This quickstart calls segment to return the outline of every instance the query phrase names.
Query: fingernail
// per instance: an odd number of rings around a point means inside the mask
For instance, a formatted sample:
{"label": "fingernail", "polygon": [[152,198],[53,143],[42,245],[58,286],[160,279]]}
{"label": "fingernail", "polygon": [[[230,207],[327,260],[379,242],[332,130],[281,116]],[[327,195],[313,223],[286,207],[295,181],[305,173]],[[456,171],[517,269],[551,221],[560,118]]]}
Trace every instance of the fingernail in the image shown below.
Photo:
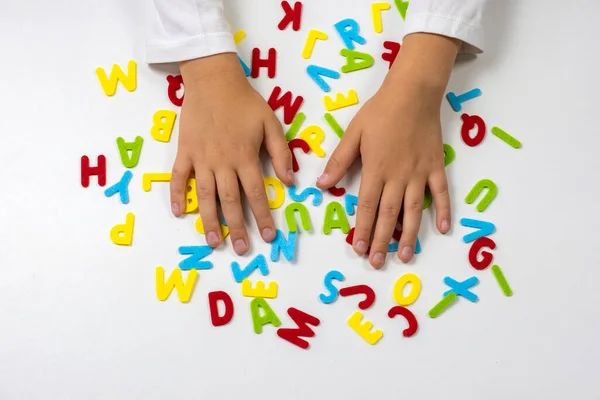
{"label": "fingernail", "polygon": [[273,239],[274,237],[273,232],[271,228],[264,228],[262,231],[262,236],[263,240],[268,241],[274,240]]}
{"label": "fingernail", "polygon": [[401,257],[404,259],[409,260],[413,257],[414,252],[413,248],[409,246],[404,246],[401,253]]}
{"label": "fingernail", "polygon": [[171,204],[172,213],[177,216],[180,214],[180,208],[179,204],[174,202],[174,203]]}
{"label": "fingernail", "polygon": [[246,245],[244,241],[245,240],[239,239],[234,242],[234,251],[239,254],[245,252],[246,248]]}
{"label": "fingernail", "polygon": [[385,260],[385,255],[381,252],[379,252],[375,254],[373,258],[374,263],[378,265],[383,265]]}
{"label": "fingernail", "polygon": [[287,175],[291,182],[294,183],[295,179],[295,177],[293,171],[294,170],[288,170]]}
{"label": "fingernail", "polygon": [[368,246],[366,242],[362,240],[359,240],[356,245],[357,250],[362,253],[366,253]]}
{"label": "fingernail", "polygon": [[441,229],[443,232],[447,232],[450,228],[450,223],[448,219],[444,219],[441,223]]}
{"label": "fingernail", "polygon": [[217,232],[210,231],[212,232],[208,232],[206,236],[207,241],[210,246],[214,246],[218,245],[219,239],[217,234],[215,233]]}
{"label": "fingernail", "polygon": [[322,184],[326,183],[326,182],[328,178],[328,174],[324,172],[317,180],[317,183],[321,183]]}

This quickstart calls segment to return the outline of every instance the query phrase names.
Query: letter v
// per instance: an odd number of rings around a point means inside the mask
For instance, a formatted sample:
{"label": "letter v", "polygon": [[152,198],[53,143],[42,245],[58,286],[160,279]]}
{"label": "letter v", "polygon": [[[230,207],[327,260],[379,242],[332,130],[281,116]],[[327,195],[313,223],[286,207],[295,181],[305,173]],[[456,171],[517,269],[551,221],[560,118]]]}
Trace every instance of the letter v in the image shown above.
{"label": "letter v", "polygon": [[481,237],[491,235],[495,230],[495,226],[493,223],[484,221],[466,218],[462,218],[460,221],[460,224],[466,227],[479,229],[476,231],[468,234],[463,237],[463,242],[468,243],[474,241]]}
{"label": "letter v", "polygon": [[330,92],[331,88],[330,86],[322,77],[326,77],[334,79],[339,79],[341,75],[336,71],[322,67],[314,65],[309,65],[307,68],[307,72],[310,78],[325,92]]}

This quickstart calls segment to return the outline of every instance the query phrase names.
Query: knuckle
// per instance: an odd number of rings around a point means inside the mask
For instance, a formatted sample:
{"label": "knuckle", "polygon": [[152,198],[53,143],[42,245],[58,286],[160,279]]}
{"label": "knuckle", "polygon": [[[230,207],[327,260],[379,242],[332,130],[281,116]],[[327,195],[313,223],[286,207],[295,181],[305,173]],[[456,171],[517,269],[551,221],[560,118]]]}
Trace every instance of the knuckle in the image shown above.
{"label": "knuckle", "polygon": [[358,208],[360,212],[371,215],[376,213],[375,212],[378,206],[373,202],[369,201],[362,201],[364,202],[359,202]]}
{"label": "knuckle", "polygon": [[220,200],[222,204],[229,205],[233,205],[239,203],[239,196],[233,193],[229,192],[225,192],[220,196]]}
{"label": "knuckle", "polygon": [[250,201],[255,202],[260,201],[266,199],[266,195],[265,191],[264,186],[258,186],[254,185],[246,191],[246,195]]}
{"label": "knuckle", "polygon": [[197,196],[199,200],[208,200],[211,196],[211,191],[205,186],[197,186],[196,190],[197,192]]}
{"label": "knuckle", "polygon": [[399,209],[396,207],[390,204],[384,204],[380,206],[379,211],[379,215],[384,218],[396,220],[399,214]]}
{"label": "knuckle", "polygon": [[405,205],[408,209],[409,210],[414,213],[418,213],[422,212],[423,202],[422,200],[416,199],[412,199],[407,201],[407,205],[406,203]]}

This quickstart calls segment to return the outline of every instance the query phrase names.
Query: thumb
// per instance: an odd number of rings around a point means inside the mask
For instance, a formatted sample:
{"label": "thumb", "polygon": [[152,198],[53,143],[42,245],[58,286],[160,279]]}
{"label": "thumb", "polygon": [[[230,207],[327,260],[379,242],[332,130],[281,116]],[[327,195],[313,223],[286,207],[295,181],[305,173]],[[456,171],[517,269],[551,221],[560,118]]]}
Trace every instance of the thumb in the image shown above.
{"label": "thumb", "polygon": [[265,124],[265,146],[272,159],[273,168],[279,180],[289,186],[294,185],[294,176],[292,168],[292,156],[283,132],[281,124],[277,118],[273,114],[273,118],[269,119]]}
{"label": "thumb", "polygon": [[342,138],[340,142],[330,157],[326,166],[322,174],[317,180],[317,187],[323,189],[327,189],[337,184],[345,174],[347,170],[354,161],[359,156],[360,135],[348,129]]}

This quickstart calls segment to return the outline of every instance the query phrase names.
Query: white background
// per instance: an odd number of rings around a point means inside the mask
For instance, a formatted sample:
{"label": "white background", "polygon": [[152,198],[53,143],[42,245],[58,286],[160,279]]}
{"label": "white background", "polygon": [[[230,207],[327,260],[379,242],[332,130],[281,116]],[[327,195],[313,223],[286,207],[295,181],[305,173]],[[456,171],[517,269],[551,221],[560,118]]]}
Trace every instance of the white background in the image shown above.
{"label": "white background", "polygon": [[[168,184],[157,184],[149,194],[141,190],[141,173],[169,171],[176,151],[176,133],[169,144],[155,142],[149,135],[152,113],[163,108],[178,110],[168,102],[165,76],[176,67],[149,68],[144,62],[144,19],[151,2],[133,1],[2,0],[0,7],[0,183],[0,399],[395,399],[598,399],[599,325],[597,289],[600,279],[598,248],[598,92],[600,88],[597,15],[600,9],[596,2],[501,1],[489,6],[486,54],[457,64],[448,89],[460,93],[478,86],[484,95],[464,105],[464,112],[481,115],[490,126],[498,125],[522,141],[523,148],[516,151],[489,133],[480,147],[468,148],[460,139],[459,115],[443,102],[444,139],[456,149],[456,161],[447,168],[453,197],[453,231],[445,237],[435,232],[432,210],[425,212],[420,237],[424,251],[408,266],[391,257],[386,270],[375,271],[354,255],[338,230],[327,236],[320,233],[325,206],[310,208],[314,232],[300,234],[297,261],[270,263],[269,279],[279,282],[279,297],[269,302],[286,326],[294,326],[285,312],[291,305],[319,317],[322,323],[306,352],[277,337],[274,327],[267,325],[261,335],[254,335],[248,302],[231,276],[230,263],[237,259],[243,266],[258,253],[270,254],[252,226],[252,251],[248,257],[235,257],[228,243],[210,256],[215,268],[201,272],[191,303],[181,304],[174,293],[164,304],[155,298],[155,266],[162,265],[168,273],[179,264],[178,246],[205,243],[194,229],[195,214],[177,220],[169,213]],[[269,81],[264,70],[253,84],[266,97],[276,84],[305,97],[306,124],[320,124],[326,131],[325,149],[330,154],[338,140],[323,120],[322,93],[304,72],[308,62],[339,69],[344,60],[337,54],[343,45],[332,25],[345,18],[356,18],[368,43],[360,49],[376,56],[376,65],[333,82],[333,92],[356,88],[361,104],[376,91],[388,67],[380,58],[383,40],[400,40],[403,24],[395,8],[384,14],[384,33],[373,33],[369,1],[306,0],[301,32],[276,30],[282,13],[278,0],[237,1],[228,4],[232,30],[245,29],[248,34],[238,49],[248,63],[253,47],[278,49],[277,77]],[[370,346],[345,324],[357,305],[354,298],[341,298],[329,306],[319,302],[324,274],[333,268],[344,272],[347,285],[365,283],[376,289],[377,304],[364,315],[385,333],[378,345]],[[497,224],[495,260],[503,269],[515,296],[505,298],[489,270],[478,272],[469,266],[461,216],[489,220]],[[409,307],[419,319],[420,331],[412,338],[402,338],[403,320],[387,318],[393,284],[400,275],[411,270],[421,277],[423,288],[418,301]],[[119,135],[131,140],[138,134],[145,138],[140,163],[133,171],[129,206],[102,194],[124,174],[115,142]],[[97,66],[125,65],[131,58],[138,62],[138,89],[131,94],[121,87],[113,98],[104,96],[94,72]],[[462,280],[474,275],[479,277],[477,305],[460,299],[435,321],[426,313],[442,296],[445,275]],[[109,169],[107,187],[80,187],[79,159],[83,155],[106,154]],[[235,317],[230,324],[215,329],[210,323],[206,293],[225,289],[235,301]],[[498,183],[499,195],[482,215],[463,200],[474,183],[486,176]],[[118,247],[109,242],[109,230],[131,211],[136,215],[133,247]],[[300,155],[300,187],[312,185],[326,161],[313,155]],[[330,40],[318,43],[309,62],[300,57],[308,29],[326,30]],[[333,112],[344,127],[358,107]],[[358,174],[343,182],[353,194],[358,190]],[[274,211],[277,226],[284,229],[283,208]]]}

